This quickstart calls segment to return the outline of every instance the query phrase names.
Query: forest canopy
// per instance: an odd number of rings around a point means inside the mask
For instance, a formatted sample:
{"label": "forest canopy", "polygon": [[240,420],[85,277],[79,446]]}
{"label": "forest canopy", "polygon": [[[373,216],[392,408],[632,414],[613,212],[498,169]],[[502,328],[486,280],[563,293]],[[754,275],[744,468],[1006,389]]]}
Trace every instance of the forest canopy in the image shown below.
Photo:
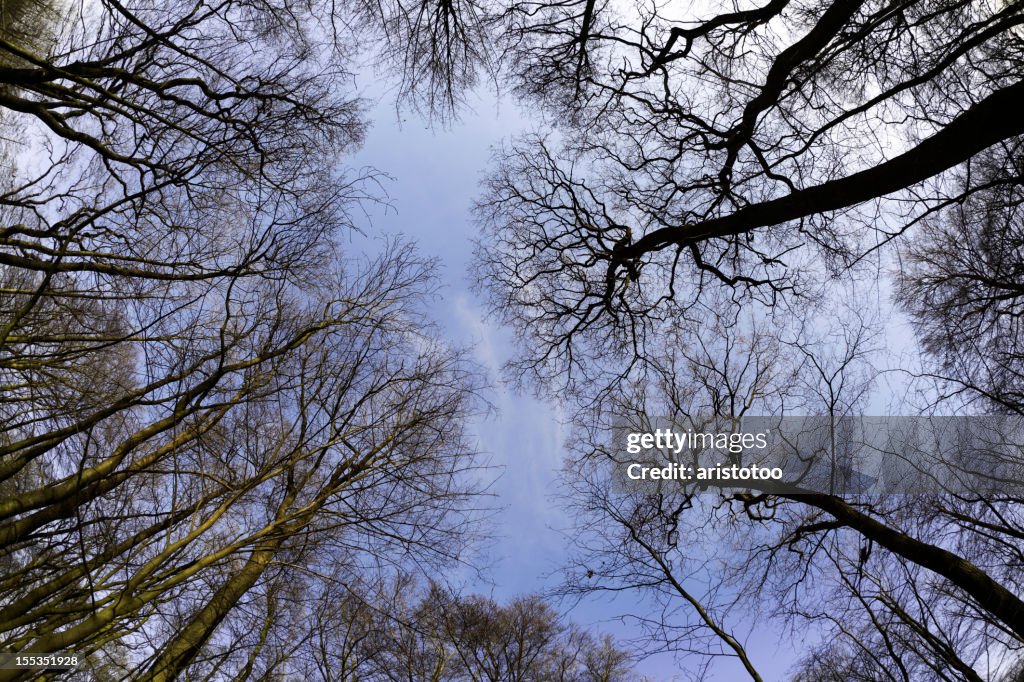
{"label": "forest canopy", "polygon": [[[479,231],[474,271],[492,311],[520,340],[511,375],[568,406],[577,433],[568,460],[567,503],[577,523],[561,597],[623,591],[641,597],[632,616],[646,633],[629,654],[670,651],[699,679],[724,660],[755,681],[765,679],[744,640],[759,622],[811,633],[793,680],[1015,680],[1024,636],[1024,500],[941,492],[899,498],[739,491],[626,496],[610,488],[614,419],[770,414],[865,415],[878,386],[896,377],[906,397],[889,409],[926,414],[1023,413],[1021,139],[1024,134],[1024,2],[1001,0],[773,0],[692,4],[593,0],[251,1],[195,2],[19,0],[0,6],[0,425],[0,650],[97,653],[104,666],[81,674],[140,680],[338,678],[323,637],[359,657],[374,680],[391,674],[396,641],[461,664],[408,671],[405,679],[625,679],[627,655],[616,644],[563,624],[538,597],[501,605],[425,582],[421,604],[396,601],[394,588],[413,570],[432,576],[463,561],[482,531],[480,463],[467,426],[481,408],[482,374],[423,312],[436,289],[435,264],[408,241],[392,240],[373,257],[350,247],[362,206],[379,198],[379,171],[346,168],[369,123],[352,81],[366,53],[405,106],[438,125],[455,126],[473,89],[491,84],[535,112],[538,130],[498,148],[474,208]],[[467,653],[506,647],[508,633],[525,628],[545,641],[535,667],[495,672]],[[907,319],[901,365],[886,365],[894,318]],[[0,679],[32,679],[28,671],[0,670]],[[376,619],[392,614],[385,638]],[[371,630],[379,647],[360,648]]]}

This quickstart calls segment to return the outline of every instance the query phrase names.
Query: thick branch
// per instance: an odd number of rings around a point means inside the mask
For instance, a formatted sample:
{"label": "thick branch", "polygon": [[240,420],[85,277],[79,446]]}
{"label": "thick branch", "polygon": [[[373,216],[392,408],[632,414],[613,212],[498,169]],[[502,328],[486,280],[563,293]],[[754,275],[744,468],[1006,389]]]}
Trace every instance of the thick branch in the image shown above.
{"label": "thick branch", "polygon": [[947,550],[914,538],[859,511],[839,497],[818,493],[803,493],[799,494],[780,494],[780,496],[813,506],[829,513],[845,525],[896,554],[949,580],[976,600],[979,605],[1007,625],[1020,639],[1024,641],[1024,601],[971,562]]}
{"label": "thick branch", "polygon": [[797,191],[780,198],[747,206],[731,214],[688,226],[663,228],[653,231],[623,250],[623,258],[634,258],[670,245],[686,245],[710,239],[742,234],[760,227],[775,225],[825,212],[847,208],[912,186],[966,161],[976,154],[1001,141],[1024,133],[1024,116],[1019,115],[1024,105],[1024,80],[993,93],[966,111],[934,135],[907,152],[874,167],[849,176]]}

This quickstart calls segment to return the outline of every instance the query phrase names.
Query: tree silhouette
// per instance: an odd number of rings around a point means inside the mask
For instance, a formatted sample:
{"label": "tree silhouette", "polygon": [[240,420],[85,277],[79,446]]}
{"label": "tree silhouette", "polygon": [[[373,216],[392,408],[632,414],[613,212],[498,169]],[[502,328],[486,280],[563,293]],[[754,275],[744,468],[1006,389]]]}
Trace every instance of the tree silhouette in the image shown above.
{"label": "tree silhouette", "polygon": [[[802,679],[983,679],[1018,648],[1024,632],[1022,588],[1013,568],[1020,557],[1020,498],[1012,491],[989,497],[950,492],[906,501],[820,494],[724,493],[625,496],[612,485],[615,419],[638,424],[655,417],[736,418],[743,414],[833,414],[838,386],[851,392],[850,415],[862,414],[880,363],[877,331],[861,334],[873,314],[892,315],[891,304],[863,313],[892,283],[917,324],[932,385],[931,408],[1019,413],[1014,242],[1019,149],[1024,8],[1018,2],[770,2],[677,10],[656,4],[512,3],[504,11],[514,89],[548,116],[556,131],[517,139],[498,152],[477,208],[482,229],[477,270],[497,315],[518,331],[521,350],[512,371],[576,405],[576,431],[590,434],[569,464],[580,538],[565,590],[577,595],[604,590],[638,589],[656,604],[653,613],[633,612],[652,634],[647,646],[694,654],[706,665],[727,655],[753,680],[760,677],[741,640],[748,610],[760,609],[823,635],[822,647],[809,652]],[[864,300],[846,311],[838,302],[845,290]]]}

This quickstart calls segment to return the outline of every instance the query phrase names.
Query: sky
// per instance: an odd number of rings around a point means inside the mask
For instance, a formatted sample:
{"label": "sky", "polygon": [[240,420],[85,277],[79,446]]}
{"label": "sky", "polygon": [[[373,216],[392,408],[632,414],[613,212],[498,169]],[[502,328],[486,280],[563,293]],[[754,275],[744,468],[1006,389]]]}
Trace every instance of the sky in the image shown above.
{"label": "sky", "polygon": [[[475,232],[470,209],[488,167],[493,147],[536,126],[512,103],[484,96],[472,101],[460,120],[447,128],[429,127],[417,114],[397,115],[393,98],[371,82],[366,89],[374,101],[368,116],[372,123],[363,148],[348,161],[351,166],[373,166],[392,177],[383,185],[391,198],[388,206],[368,207],[366,235],[402,235],[416,242],[423,255],[439,259],[442,289],[430,312],[451,343],[472,346],[474,358],[486,371],[492,388],[487,396],[496,409],[472,426],[487,461],[494,467],[493,504],[498,510],[489,526],[494,538],[483,549],[483,577],[452,576],[470,591],[487,594],[502,602],[517,595],[553,588],[559,580],[558,572],[566,557],[569,521],[558,499],[558,478],[568,433],[560,422],[560,406],[515,391],[501,383],[501,368],[513,352],[512,333],[486,314],[485,305],[469,278]],[[616,618],[639,602],[635,594],[614,601],[595,599],[580,603],[567,614],[572,621],[623,638],[639,633]],[[750,656],[767,681],[781,679],[794,660],[793,648],[777,632],[755,633],[748,642]],[[665,653],[638,663],[637,670],[658,682],[684,678],[680,664]],[[729,682],[746,677],[739,665],[720,662],[708,682]]]}

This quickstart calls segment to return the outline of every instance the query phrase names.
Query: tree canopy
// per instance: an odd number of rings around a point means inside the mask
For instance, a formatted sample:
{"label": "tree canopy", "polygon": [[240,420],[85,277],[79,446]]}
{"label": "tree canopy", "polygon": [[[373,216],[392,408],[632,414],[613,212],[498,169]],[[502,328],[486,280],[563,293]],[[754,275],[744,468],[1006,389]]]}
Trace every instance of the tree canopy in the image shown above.
{"label": "tree canopy", "polygon": [[[441,341],[422,311],[435,286],[433,264],[408,243],[393,240],[375,257],[343,247],[359,203],[373,198],[374,171],[352,172],[337,161],[360,143],[365,125],[349,84],[349,58],[321,5],[225,3],[179,5],[103,3],[7,3],[0,49],[0,92],[7,162],[0,199],[0,424],[0,563],[0,649],[21,652],[75,652],[98,661],[129,661],[112,679],[278,678],[287,674],[293,650],[315,634],[308,617],[343,586],[365,575],[458,561],[475,532],[469,499],[477,488],[475,451],[464,435],[465,420],[477,409],[480,380],[462,351]],[[36,672],[0,670],[0,679],[22,679]]]}
{"label": "tree canopy", "polygon": [[[612,422],[651,415],[864,414],[881,381],[888,317],[907,316],[919,367],[899,367],[923,402],[898,409],[1021,414],[1020,136],[1024,133],[1024,5],[1017,0],[770,0],[680,7],[654,2],[517,0],[323,3],[21,0],[0,6],[0,116],[5,171],[0,189],[0,649],[101,654],[90,674],[139,679],[279,679],[302,669],[330,680],[325,633],[340,640],[336,652],[356,652],[376,615],[333,607],[409,570],[459,560],[473,535],[474,451],[463,426],[477,407],[480,379],[463,351],[447,344],[421,311],[433,291],[432,262],[399,240],[369,258],[345,246],[360,204],[375,199],[376,170],[352,171],[338,160],[361,144],[367,121],[351,85],[355,54],[367,48],[404,103],[445,124],[457,119],[464,96],[487,76],[534,110],[543,129],[499,148],[475,207],[480,229],[475,271],[496,316],[519,334],[515,375],[572,405],[582,438],[573,445],[569,502],[579,522],[563,595],[629,591],[643,596],[634,617],[648,630],[641,651],[670,650],[697,661],[697,677],[725,656],[751,679],[763,680],[743,634],[760,617],[813,633],[793,679],[982,680],[1014,670],[1024,636],[1022,499],[953,493],[880,498],[751,490],[724,494],[625,495],[611,488]],[[543,672],[585,651],[609,654],[598,680],[624,674],[619,649],[566,627],[532,597],[504,606],[434,588],[419,605],[391,599],[394,615],[435,629],[393,627],[390,655],[408,663],[459,659],[458,675],[514,678],[491,660],[521,660],[527,643],[545,636]],[[31,672],[3,670],[0,679],[31,678]]]}
{"label": "tree canopy", "polygon": [[[653,600],[653,612],[632,612],[650,634],[644,645],[678,652],[711,668],[723,655],[752,680],[764,679],[744,645],[751,611],[822,639],[795,673],[798,679],[987,679],[1018,655],[1022,641],[1021,500],[1013,491],[986,497],[950,490],[904,498],[746,492],[625,495],[612,484],[617,444],[612,437],[616,420],[639,424],[656,416],[740,418],[751,414],[864,415],[878,386],[896,373],[922,398],[893,404],[898,413],[1020,414],[1018,210],[1024,6],[1017,2],[864,1],[711,3],[686,8],[656,3],[509,3],[498,14],[514,91],[543,110],[553,127],[500,148],[476,209],[481,225],[478,272],[496,314],[520,334],[516,373],[576,404],[576,429],[590,434],[566,468],[579,474],[568,490],[578,519],[577,556],[563,588],[570,595],[633,589]],[[904,365],[886,367],[887,318],[905,314],[917,338],[903,336]]]}

